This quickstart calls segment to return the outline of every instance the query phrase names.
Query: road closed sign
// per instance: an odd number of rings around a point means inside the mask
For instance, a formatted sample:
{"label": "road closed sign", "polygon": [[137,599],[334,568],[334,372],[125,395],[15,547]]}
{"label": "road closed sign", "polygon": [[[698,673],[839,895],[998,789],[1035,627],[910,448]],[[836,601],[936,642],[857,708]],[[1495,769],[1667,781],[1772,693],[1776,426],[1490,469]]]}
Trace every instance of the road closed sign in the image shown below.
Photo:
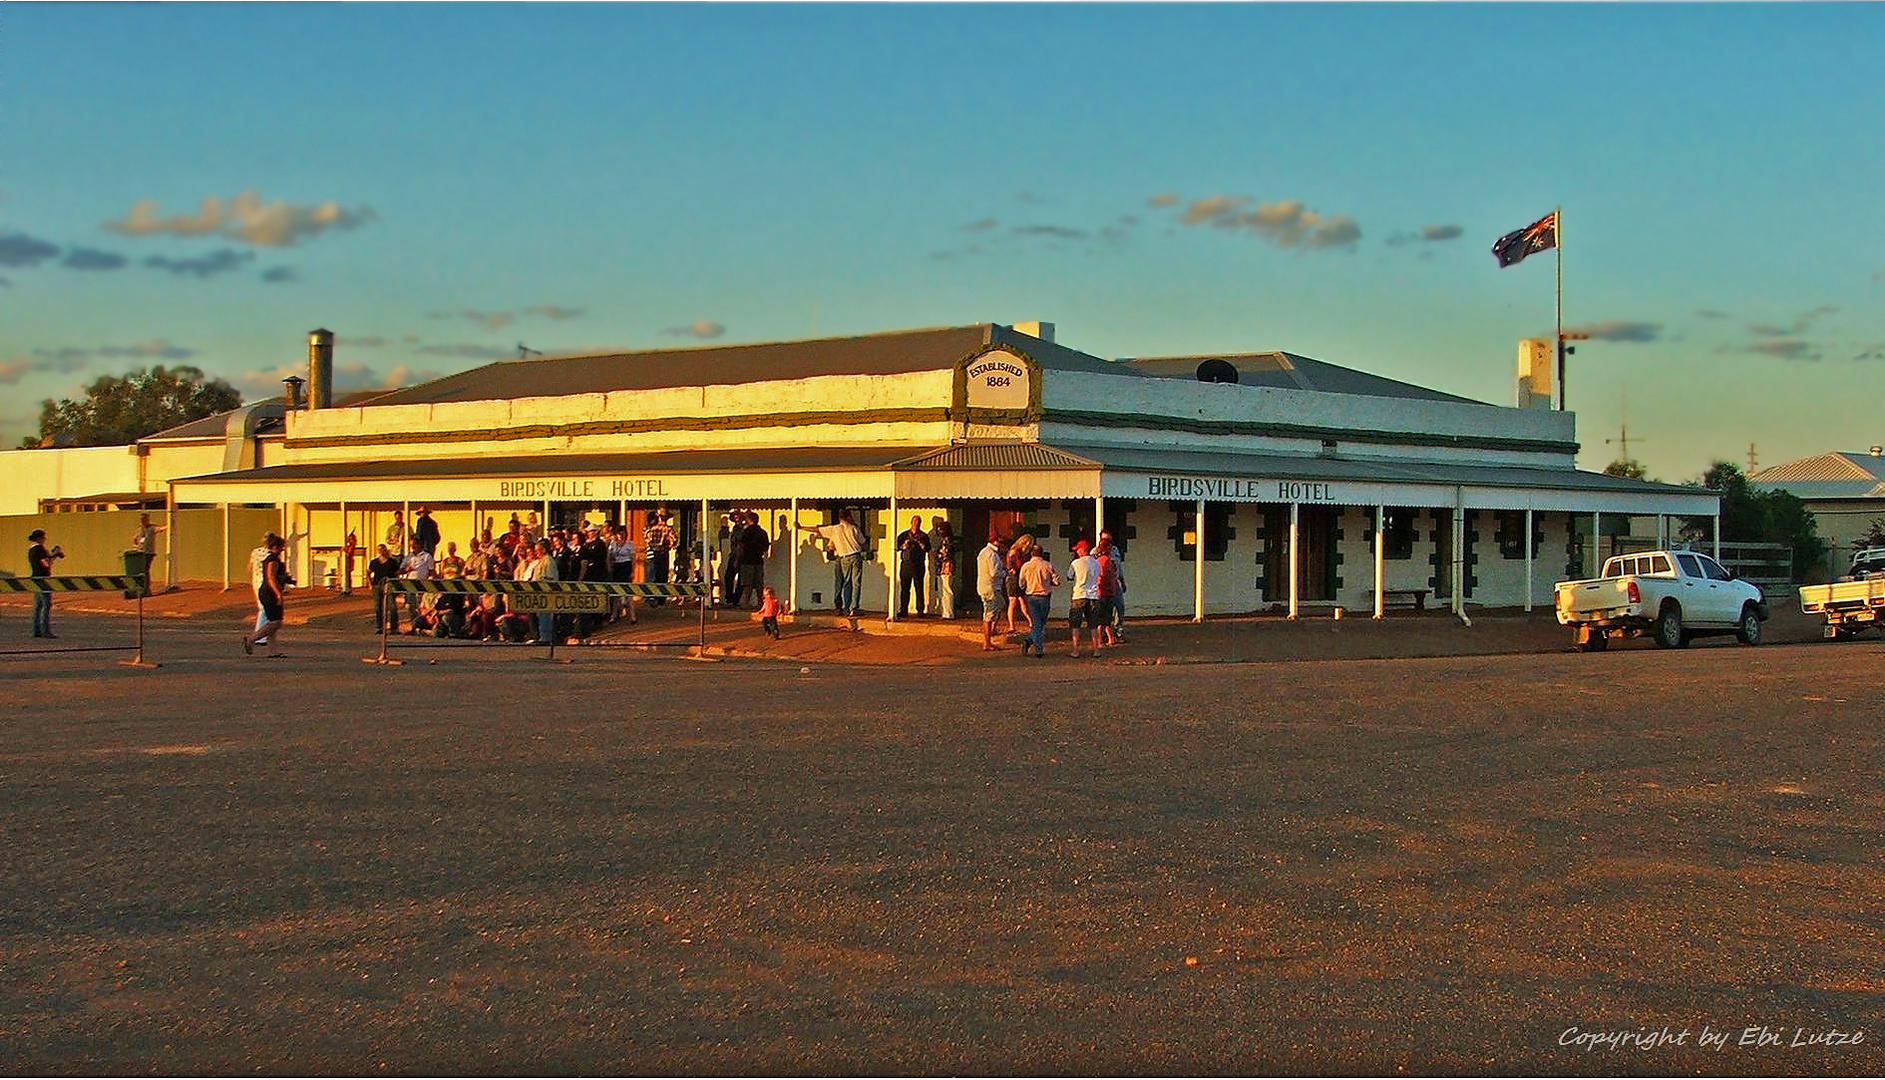
{"label": "road closed sign", "polygon": [[609,610],[610,598],[607,594],[583,592],[575,593],[547,593],[521,592],[510,595],[508,599],[510,610],[519,613],[605,613]]}

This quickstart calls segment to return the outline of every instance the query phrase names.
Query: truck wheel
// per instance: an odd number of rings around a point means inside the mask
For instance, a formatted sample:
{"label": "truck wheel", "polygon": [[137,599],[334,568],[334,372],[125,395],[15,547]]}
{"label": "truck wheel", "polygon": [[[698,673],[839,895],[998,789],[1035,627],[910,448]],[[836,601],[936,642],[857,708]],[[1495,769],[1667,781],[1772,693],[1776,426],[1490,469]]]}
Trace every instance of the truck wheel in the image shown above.
{"label": "truck wheel", "polygon": [[1751,603],[1743,607],[1735,634],[1741,643],[1748,646],[1757,646],[1761,643],[1762,627],[1757,610]]}
{"label": "truck wheel", "polygon": [[1687,636],[1684,632],[1679,605],[1671,601],[1664,604],[1660,611],[1654,627],[1654,635],[1657,645],[1664,648],[1681,648],[1687,644]]}
{"label": "truck wheel", "polygon": [[1577,645],[1580,652],[1597,652],[1606,651],[1609,634],[1601,627],[1587,627],[1580,630],[1577,639]]}

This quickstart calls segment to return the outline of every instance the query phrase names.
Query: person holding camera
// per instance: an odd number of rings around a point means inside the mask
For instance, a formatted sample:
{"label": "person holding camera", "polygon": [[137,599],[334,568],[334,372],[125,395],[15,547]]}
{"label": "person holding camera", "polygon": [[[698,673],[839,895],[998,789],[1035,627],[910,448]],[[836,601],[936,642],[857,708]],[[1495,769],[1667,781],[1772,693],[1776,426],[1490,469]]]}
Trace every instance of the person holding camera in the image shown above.
{"label": "person holding camera", "polygon": [[[35,529],[28,536],[30,546],[27,555],[30,577],[48,578],[53,576],[53,564],[55,560],[64,558],[65,554],[60,546],[55,545],[50,548],[46,547],[46,535],[44,529]],[[49,591],[34,592],[32,624],[34,638],[56,638],[50,627],[51,595]]]}

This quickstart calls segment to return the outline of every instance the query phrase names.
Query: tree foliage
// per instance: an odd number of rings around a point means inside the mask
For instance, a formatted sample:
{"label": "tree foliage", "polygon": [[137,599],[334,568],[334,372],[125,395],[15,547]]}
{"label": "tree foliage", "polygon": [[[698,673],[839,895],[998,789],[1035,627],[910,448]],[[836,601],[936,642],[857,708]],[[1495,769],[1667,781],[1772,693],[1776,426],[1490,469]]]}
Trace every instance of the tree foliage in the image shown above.
{"label": "tree foliage", "polygon": [[[1821,568],[1829,546],[1818,534],[1815,518],[1799,498],[1783,490],[1756,492],[1736,464],[1718,460],[1703,475],[1698,485],[1721,494],[1720,526],[1722,540],[1787,544],[1793,548],[1793,578],[1798,582]],[[1693,540],[1707,539],[1712,527],[1708,518],[1686,518],[1682,531]]]}
{"label": "tree foliage", "polygon": [[1885,547],[1885,518],[1876,518],[1870,523],[1866,532],[1855,539],[1851,545],[1856,550]]}
{"label": "tree foliage", "polygon": [[38,437],[25,439],[22,446],[94,446],[127,444],[160,431],[240,406],[241,394],[223,379],[209,379],[202,370],[192,366],[160,367],[137,369],[123,376],[101,376],[85,389],[84,398],[42,401]]}
{"label": "tree foliage", "polygon": [[1638,480],[1646,479],[1646,469],[1638,460],[1627,458],[1619,458],[1608,465],[1603,470],[1604,474],[1612,476]]}

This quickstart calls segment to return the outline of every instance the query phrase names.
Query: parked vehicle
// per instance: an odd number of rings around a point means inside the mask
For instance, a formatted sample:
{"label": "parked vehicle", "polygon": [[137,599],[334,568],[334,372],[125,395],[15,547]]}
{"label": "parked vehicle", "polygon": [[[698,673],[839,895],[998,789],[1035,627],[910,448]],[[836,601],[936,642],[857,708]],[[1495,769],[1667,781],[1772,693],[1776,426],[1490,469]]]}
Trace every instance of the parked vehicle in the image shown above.
{"label": "parked vehicle", "polygon": [[1851,638],[1869,628],[1880,628],[1885,615],[1885,547],[1861,550],[1855,555],[1850,574],[1831,584],[1802,586],[1799,591],[1802,612],[1819,615],[1824,618],[1823,637],[1834,640]]}
{"label": "parked vehicle", "polygon": [[1860,579],[1870,574],[1885,573],[1885,548],[1874,547],[1861,550],[1855,553],[1851,566],[1845,576],[1849,579]]}
{"label": "parked vehicle", "polygon": [[1658,645],[1667,648],[1685,647],[1692,637],[1734,633],[1744,645],[1758,645],[1770,609],[1759,587],[1737,578],[1709,556],[1699,552],[1662,550],[1618,556],[1608,559],[1599,578],[1559,582],[1554,586],[1557,621],[1574,629],[1576,644],[1584,651],[1603,651],[1610,636],[1653,635]]}

